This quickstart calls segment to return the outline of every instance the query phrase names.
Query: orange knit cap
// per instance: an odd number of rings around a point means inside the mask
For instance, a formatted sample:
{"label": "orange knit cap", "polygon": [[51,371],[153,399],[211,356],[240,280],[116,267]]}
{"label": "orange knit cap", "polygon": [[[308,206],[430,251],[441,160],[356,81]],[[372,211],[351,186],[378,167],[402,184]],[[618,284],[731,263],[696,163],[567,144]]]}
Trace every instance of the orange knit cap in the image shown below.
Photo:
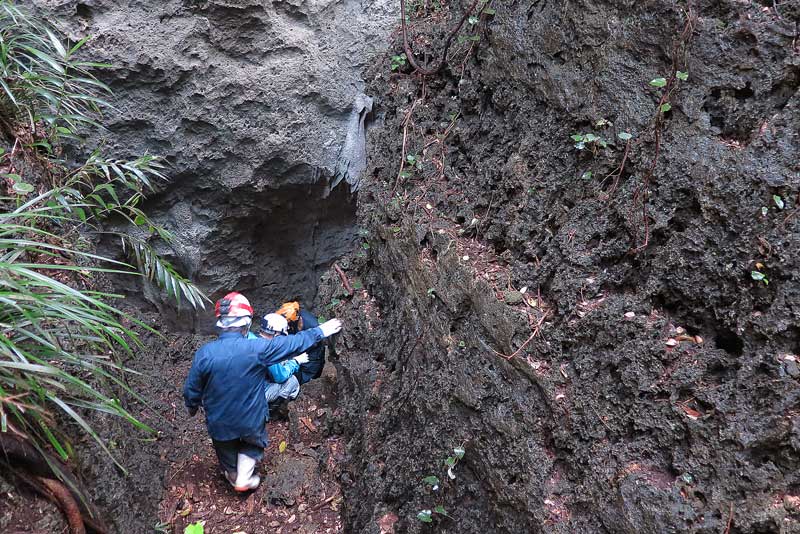
{"label": "orange knit cap", "polygon": [[297,322],[300,317],[299,313],[300,311],[300,306],[299,302],[295,301],[293,302],[289,302],[283,303],[276,313],[283,316],[290,322]]}

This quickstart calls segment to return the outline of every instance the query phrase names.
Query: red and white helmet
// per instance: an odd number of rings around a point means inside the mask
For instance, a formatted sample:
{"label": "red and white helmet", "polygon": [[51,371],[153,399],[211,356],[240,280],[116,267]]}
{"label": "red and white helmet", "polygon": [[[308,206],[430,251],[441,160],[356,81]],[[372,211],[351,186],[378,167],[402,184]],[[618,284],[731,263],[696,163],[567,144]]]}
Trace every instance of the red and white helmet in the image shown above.
{"label": "red and white helmet", "polygon": [[248,300],[241,294],[237,292],[231,292],[216,302],[215,309],[215,314],[218,319],[216,326],[222,328],[233,328],[249,326],[252,320],[253,309]]}

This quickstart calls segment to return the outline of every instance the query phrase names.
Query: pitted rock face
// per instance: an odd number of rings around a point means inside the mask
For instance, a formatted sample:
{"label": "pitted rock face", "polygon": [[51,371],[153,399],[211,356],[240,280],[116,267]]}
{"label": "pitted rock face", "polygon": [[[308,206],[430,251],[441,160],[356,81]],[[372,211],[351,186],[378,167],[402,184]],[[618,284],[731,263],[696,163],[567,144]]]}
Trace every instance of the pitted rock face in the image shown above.
{"label": "pitted rock face", "polygon": [[173,251],[162,251],[213,296],[234,288],[266,302],[293,296],[309,299],[315,295],[319,271],[350,246],[354,237],[355,206],[344,180],[331,192],[329,186],[348,133],[354,103],[364,96],[361,72],[366,63],[385,49],[395,17],[393,4],[387,0],[370,3],[305,0],[267,2],[262,0],[158,1],[85,0],[81,1],[34,0],[33,5],[73,39],[92,34],[91,57],[115,66],[97,74],[112,87],[118,113],[109,113],[104,143],[117,154],[153,153],[167,157],[172,167],[169,183],[150,201],[149,212],[177,236]]}

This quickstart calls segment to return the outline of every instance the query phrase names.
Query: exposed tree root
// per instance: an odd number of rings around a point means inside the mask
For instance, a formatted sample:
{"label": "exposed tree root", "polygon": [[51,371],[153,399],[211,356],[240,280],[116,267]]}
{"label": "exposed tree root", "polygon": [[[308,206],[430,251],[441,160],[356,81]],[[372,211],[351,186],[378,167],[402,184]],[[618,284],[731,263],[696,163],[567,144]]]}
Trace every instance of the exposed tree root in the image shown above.
{"label": "exposed tree root", "polygon": [[348,279],[345,273],[340,266],[336,262],[332,265],[339,276],[341,281],[344,288],[351,297],[354,293],[353,288]]}
{"label": "exposed tree root", "polygon": [[72,534],[86,534],[86,530],[80,509],[77,503],[67,488],[62,484],[56,480],[49,478],[37,477],[39,482],[42,483],[50,494],[51,499],[58,504],[66,516],[69,527]]}
{"label": "exposed tree root", "polygon": [[[0,462],[38,493],[52,501],[63,511],[67,519],[72,534],[84,534],[88,531],[97,534],[107,534],[109,530],[100,519],[99,511],[84,497],[86,493],[80,482],[65,469],[61,469],[58,460],[37,449],[28,441],[14,435],[6,433],[0,435]],[[56,469],[63,482],[53,479]]]}
{"label": "exposed tree root", "polygon": [[400,9],[403,44],[407,59],[413,68],[419,73],[424,76],[436,74],[446,63],[448,50],[451,44],[453,39],[460,30],[470,15],[476,8],[480,0],[475,0],[469,8],[465,12],[461,19],[451,31],[446,39],[442,54],[438,64],[434,67],[429,69],[419,65],[415,58],[407,37],[407,30],[405,14],[405,0],[400,0]]}

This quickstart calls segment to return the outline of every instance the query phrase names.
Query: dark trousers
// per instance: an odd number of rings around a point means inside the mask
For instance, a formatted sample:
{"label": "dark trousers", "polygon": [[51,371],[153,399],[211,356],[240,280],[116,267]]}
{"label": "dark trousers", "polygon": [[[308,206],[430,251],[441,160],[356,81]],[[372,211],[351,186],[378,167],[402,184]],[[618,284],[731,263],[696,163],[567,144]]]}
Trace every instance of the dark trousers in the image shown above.
{"label": "dark trousers", "polygon": [[295,374],[301,385],[310,381],[310,380],[319,378],[321,375],[326,361],[325,356],[325,349],[323,348],[319,351],[309,351],[309,363],[301,364],[299,369]]}
{"label": "dark trousers", "polygon": [[266,444],[257,439],[242,438],[240,439],[225,441],[212,440],[213,445],[220,465],[225,471],[232,473],[237,473],[238,454],[244,454],[258,461],[263,458],[263,452]]}

